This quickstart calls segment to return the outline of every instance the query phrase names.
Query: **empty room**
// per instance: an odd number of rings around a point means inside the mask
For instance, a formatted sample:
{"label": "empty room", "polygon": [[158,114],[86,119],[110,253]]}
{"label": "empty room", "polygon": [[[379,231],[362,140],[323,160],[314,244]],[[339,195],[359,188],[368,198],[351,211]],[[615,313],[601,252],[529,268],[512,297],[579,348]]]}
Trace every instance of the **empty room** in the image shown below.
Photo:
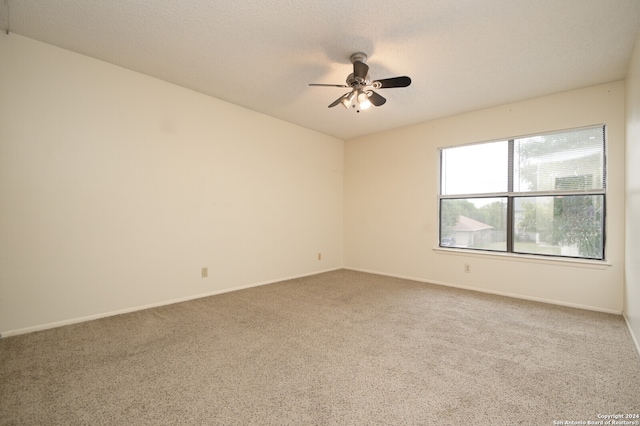
{"label": "empty room", "polygon": [[640,2],[636,0],[485,0],[334,1],[0,0],[0,425],[174,425],[361,425],[564,424],[640,425],[640,109]]}

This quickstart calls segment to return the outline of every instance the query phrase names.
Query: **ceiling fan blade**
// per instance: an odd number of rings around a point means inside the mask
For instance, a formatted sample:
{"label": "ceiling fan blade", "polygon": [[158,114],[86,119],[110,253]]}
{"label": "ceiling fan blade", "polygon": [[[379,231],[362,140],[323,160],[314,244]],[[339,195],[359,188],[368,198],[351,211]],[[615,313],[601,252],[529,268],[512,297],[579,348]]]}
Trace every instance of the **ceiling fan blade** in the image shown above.
{"label": "ceiling fan blade", "polygon": [[386,99],[377,93],[370,90],[370,94],[368,96],[369,101],[375,106],[379,106],[383,105],[386,101]]}
{"label": "ceiling fan blade", "polygon": [[309,84],[309,86],[318,86],[331,87],[335,87],[346,88],[351,87],[346,85],[330,84],[317,84],[311,83],[313,84]]}
{"label": "ceiling fan blade", "polygon": [[[406,87],[411,84],[411,79],[407,76],[400,76],[402,77],[397,77],[378,80],[374,81],[372,85],[377,88],[387,88]],[[380,83],[378,84],[375,83]]]}
{"label": "ceiling fan blade", "polygon": [[360,61],[355,61],[353,62],[354,68],[354,77],[359,78],[363,79],[361,80],[365,80],[368,73],[369,67],[364,63]]}
{"label": "ceiling fan blade", "polygon": [[349,92],[343,95],[327,107],[330,108],[331,108],[340,104],[343,100],[345,98],[351,93]]}

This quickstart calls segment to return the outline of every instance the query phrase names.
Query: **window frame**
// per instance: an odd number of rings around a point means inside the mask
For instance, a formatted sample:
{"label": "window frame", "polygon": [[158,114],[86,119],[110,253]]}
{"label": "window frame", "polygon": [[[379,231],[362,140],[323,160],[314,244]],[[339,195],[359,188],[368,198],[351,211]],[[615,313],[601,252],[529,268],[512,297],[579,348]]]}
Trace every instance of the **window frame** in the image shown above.
{"label": "window frame", "polygon": [[[607,139],[607,125],[603,123],[592,125],[530,134],[443,147],[438,147],[438,194],[437,198],[438,220],[438,235],[437,250],[483,253],[491,255],[503,255],[532,258],[586,262],[607,263],[607,257],[607,179],[608,171],[607,152],[608,148]],[[602,196],[602,246],[601,257],[592,257],[522,252],[514,251],[514,240],[515,228],[514,207],[516,198],[531,198],[569,196],[579,196],[594,195]],[[514,177],[514,148],[516,140],[541,136],[559,134],[574,131],[586,130],[589,129],[600,129],[602,133],[602,161],[602,188],[594,189],[570,190],[535,191],[514,191],[513,181]],[[443,195],[443,151],[453,148],[494,143],[497,142],[508,142],[508,180],[506,192],[498,192],[465,194]],[[470,200],[484,198],[505,198],[507,203],[506,212],[506,250],[493,250],[486,248],[451,246],[443,245],[442,240],[446,237],[443,233],[442,220],[442,200]]]}

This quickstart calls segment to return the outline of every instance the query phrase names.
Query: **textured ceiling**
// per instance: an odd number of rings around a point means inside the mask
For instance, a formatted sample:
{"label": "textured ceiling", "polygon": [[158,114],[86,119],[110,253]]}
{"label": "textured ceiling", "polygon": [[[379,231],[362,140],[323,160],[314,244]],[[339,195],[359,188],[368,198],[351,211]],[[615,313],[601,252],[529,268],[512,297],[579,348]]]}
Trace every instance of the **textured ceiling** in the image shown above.
{"label": "textured ceiling", "polygon": [[[128,68],[277,118],[344,139],[468,111],[567,90],[623,79],[640,23],[640,0],[349,0],[235,0],[0,0],[0,28]],[[357,51],[367,52],[371,78],[376,79],[407,75],[414,81],[408,88],[382,89],[378,92],[387,98],[387,104],[358,113],[341,107],[327,108],[330,103],[346,92],[346,88],[308,87],[308,83],[343,84],[352,67],[348,56]]]}

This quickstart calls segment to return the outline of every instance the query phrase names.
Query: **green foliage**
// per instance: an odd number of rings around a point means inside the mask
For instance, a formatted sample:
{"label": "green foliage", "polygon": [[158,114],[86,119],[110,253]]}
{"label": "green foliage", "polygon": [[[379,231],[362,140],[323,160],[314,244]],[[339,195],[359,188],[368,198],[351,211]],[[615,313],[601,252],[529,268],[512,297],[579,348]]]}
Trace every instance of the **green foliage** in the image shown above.
{"label": "green foliage", "polygon": [[602,209],[601,196],[567,196],[554,198],[554,216],[552,236],[554,243],[561,245],[577,245],[580,256],[588,258],[602,258]]}
{"label": "green foliage", "polygon": [[518,171],[518,177],[520,182],[530,190],[542,190],[545,188],[538,188],[540,168],[539,164],[542,158],[557,157],[562,159],[562,153],[575,152],[578,150],[592,148],[602,144],[602,128],[598,128],[584,129],[568,132],[530,137],[515,140],[515,166]]}
{"label": "green foliage", "polygon": [[487,224],[498,230],[502,230],[506,229],[506,206],[507,202],[505,198],[504,200],[498,201],[482,206],[479,210],[479,218],[471,217],[474,219]]}
{"label": "green foliage", "polygon": [[523,218],[518,224],[518,226],[523,233],[537,232],[538,228],[539,228],[537,219],[536,204],[529,202],[525,202],[522,206],[524,210]]}

